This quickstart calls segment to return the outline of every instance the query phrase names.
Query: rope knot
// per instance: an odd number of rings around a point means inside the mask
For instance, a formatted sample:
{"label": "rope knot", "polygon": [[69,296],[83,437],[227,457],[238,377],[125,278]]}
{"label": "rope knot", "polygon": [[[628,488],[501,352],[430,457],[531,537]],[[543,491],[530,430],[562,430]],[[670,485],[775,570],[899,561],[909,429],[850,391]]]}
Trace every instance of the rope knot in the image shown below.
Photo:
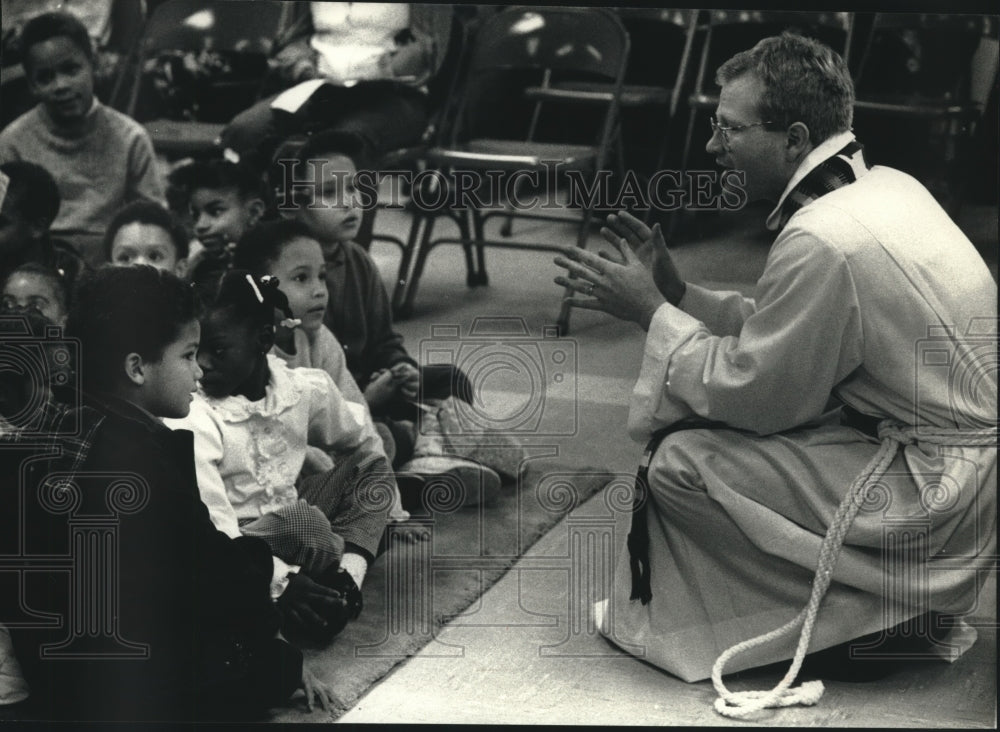
{"label": "rope knot", "polygon": [[916,428],[912,426],[906,425],[890,420],[884,420],[878,424],[878,437],[880,441],[892,440],[900,445],[907,445],[916,443],[917,439]]}

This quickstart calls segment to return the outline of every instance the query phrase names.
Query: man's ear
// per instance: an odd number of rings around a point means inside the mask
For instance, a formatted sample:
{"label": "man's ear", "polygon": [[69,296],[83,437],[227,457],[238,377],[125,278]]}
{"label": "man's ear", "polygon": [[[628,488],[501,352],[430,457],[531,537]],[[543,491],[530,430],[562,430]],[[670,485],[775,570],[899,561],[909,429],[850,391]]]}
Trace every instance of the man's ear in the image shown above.
{"label": "man's ear", "polygon": [[133,352],[126,355],[124,362],[124,368],[126,375],[131,382],[137,386],[141,386],[145,383],[144,363],[143,358],[137,353]]}
{"label": "man's ear", "polygon": [[798,162],[813,149],[810,132],[805,124],[801,122],[795,122],[786,130],[786,159],[790,162]]}
{"label": "man's ear", "polygon": [[275,329],[273,325],[265,325],[258,331],[257,338],[257,344],[260,352],[266,354],[270,351],[274,344],[275,338]]}

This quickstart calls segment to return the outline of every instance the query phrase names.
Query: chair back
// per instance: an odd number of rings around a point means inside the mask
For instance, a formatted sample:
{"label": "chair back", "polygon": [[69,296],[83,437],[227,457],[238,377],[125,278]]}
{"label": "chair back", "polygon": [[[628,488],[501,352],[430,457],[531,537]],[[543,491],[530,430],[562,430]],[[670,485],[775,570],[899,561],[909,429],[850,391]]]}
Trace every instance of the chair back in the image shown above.
{"label": "chair back", "polygon": [[981,15],[914,13],[875,13],[855,75],[855,84],[860,95],[890,93],[899,97],[960,98],[968,95],[967,86],[972,73],[972,59],[980,40],[996,23],[995,18]]}
{"label": "chair back", "polygon": [[155,8],[149,19],[144,40],[144,50],[147,54],[160,50],[199,51],[203,50],[234,51],[267,55],[271,50],[283,16],[283,3],[277,0],[167,0]]}
{"label": "chair back", "polygon": [[[614,90],[613,101],[599,115],[603,123],[599,137],[602,149],[617,111],[630,48],[629,36],[620,19],[610,11],[598,8],[568,7],[513,7],[480,17],[469,36],[460,78],[456,79],[454,103],[436,138],[444,144],[454,144],[461,138],[482,133],[484,128],[496,127],[496,114],[505,115],[504,125],[509,129],[530,128],[531,106],[524,97],[524,88],[548,78],[570,78],[609,82]],[[588,121],[578,115],[574,131],[580,136],[587,135]],[[496,131],[486,131],[486,137],[511,137]],[[486,92],[501,94],[495,99],[482,97]],[[571,132],[565,125],[559,125],[562,133]]]}
{"label": "chair back", "polygon": [[147,21],[133,75],[132,92],[125,112],[139,120],[155,118],[221,123],[252,104],[259,96],[268,68],[268,58],[291,3],[272,0],[165,0],[154,9]]}
{"label": "chair back", "polygon": [[852,13],[845,12],[724,10],[705,11],[704,29],[705,35],[697,89],[702,89],[704,83],[710,82],[715,69],[735,53],[751,48],[758,40],[787,31],[796,32],[816,39],[830,46],[849,63],[853,36],[854,17]]}
{"label": "chair back", "polygon": [[629,48],[629,37],[619,19],[609,11],[597,8],[553,7],[521,7],[507,9],[485,20],[476,35],[474,49],[470,59],[469,73],[477,73],[489,70],[540,69],[575,71],[614,81],[623,75]]}

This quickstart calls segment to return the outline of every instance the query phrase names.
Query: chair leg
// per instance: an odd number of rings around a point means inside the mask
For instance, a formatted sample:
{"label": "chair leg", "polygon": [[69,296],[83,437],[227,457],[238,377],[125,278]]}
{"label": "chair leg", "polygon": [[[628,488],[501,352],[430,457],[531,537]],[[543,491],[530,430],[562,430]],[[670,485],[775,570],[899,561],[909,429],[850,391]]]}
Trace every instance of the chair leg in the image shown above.
{"label": "chair leg", "polygon": [[432,225],[433,217],[415,211],[406,245],[403,249],[396,282],[393,293],[391,305],[394,317],[398,319],[403,319],[409,316],[410,312],[406,309],[406,302],[412,302],[411,292],[415,289],[416,281],[411,270],[412,263],[423,241],[422,231]]}
{"label": "chair leg", "polygon": [[485,254],[484,220],[481,212],[477,209],[473,208],[471,212],[475,242],[477,262],[476,277],[475,285],[489,285],[488,275],[486,271]]}
{"label": "chair leg", "polygon": [[477,273],[473,257],[473,239],[472,230],[470,226],[471,214],[471,209],[467,208],[458,212],[458,216],[455,219],[459,229],[466,266],[466,274],[467,286],[471,288],[478,284],[478,280]]}
{"label": "chair leg", "polygon": [[431,248],[431,238],[433,231],[436,217],[428,217],[426,223],[415,258],[410,284],[405,299],[401,305],[400,310],[404,317],[409,317],[412,313],[417,288],[426,260]]}

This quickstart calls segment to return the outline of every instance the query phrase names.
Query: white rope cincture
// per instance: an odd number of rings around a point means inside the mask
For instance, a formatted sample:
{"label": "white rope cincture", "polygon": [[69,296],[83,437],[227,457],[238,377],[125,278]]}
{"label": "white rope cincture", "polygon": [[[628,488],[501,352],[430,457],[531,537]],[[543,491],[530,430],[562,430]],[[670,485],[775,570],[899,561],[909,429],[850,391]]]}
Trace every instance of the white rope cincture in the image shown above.
{"label": "white rope cincture", "polygon": [[[824,691],[824,684],[818,680],[791,687],[800,669],[808,648],[819,607],[832,579],[832,575],[846,535],[870,488],[881,479],[902,445],[912,444],[917,441],[918,428],[910,426],[902,426],[890,420],[879,423],[878,433],[881,443],[879,450],[855,481],[840,504],[821,546],[809,601],[803,610],[792,620],[777,629],[732,646],[720,655],[712,669],[713,686],[719,695],[714,704],[715,710],[721,715],[732,718],[742,718],[764,709],[801,705],[816,705]],[[729,691],[722,681],[723,670],[728,662],[738,654],[784,636],[801,625],[802,629],[792,664],[780,682],[770,690]],[[945,446],[997,446],[997,427],[969,430],[922,428],[918,429],[920,441]]]}

